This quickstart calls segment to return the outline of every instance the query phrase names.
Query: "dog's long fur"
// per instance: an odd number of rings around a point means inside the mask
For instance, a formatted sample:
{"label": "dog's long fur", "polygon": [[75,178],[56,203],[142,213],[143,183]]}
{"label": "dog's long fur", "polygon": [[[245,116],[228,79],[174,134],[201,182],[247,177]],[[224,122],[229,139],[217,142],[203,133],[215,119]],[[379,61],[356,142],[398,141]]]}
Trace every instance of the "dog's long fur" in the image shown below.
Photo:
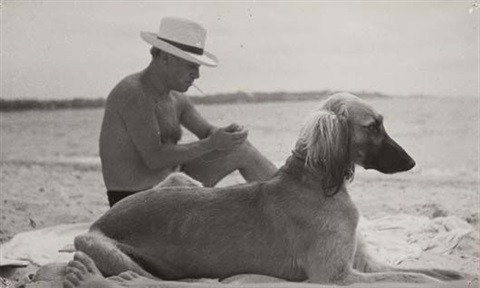
{"label": "dog's long fur", "polygon": [[[380,264],[369,257],[361,240],[357,236],[358,212],[347,191],[345,182],[353,179],[355,164],[384,173],[392,173],[411,169],[416,164],[407,153],[387,135],[382,124],[382,117],[362,100],[350,94],[342,93],[331,97],[307,119],[292,154],[272,180],[221,188],[203,188],[187,180],[188,185],[178,187],[160,187],[136,194],[121,201],[92,225],[90,232],[75,238],[75,247],[91,256],[104,274],[115,275],[128,269],[148,277],[172,280],[187,278],[225,278],[239,274],[261,274],[293,281],[345,284],[360,282],[390,281],[397,282],[423,282],[458,279],[462,276],[454,271],[432,269],[414,270],[403,270]],[[173,176],[167,183],[186,182],[179,176]]]}

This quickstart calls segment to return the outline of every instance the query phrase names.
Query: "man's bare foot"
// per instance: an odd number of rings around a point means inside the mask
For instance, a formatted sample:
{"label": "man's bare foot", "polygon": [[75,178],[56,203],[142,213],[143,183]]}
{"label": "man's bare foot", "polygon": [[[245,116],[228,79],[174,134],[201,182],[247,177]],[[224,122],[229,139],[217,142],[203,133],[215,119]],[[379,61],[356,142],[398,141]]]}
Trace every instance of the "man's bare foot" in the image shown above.
{"label": "man's bare foot", "polygon": [[160,281],[144,277],[134,272],[128,271],[122,273],[117,276],[113,276],[108,278],[104,277],[97,267],[94,262],[89,256],[82,252],[79,251],[74,254],[74,259],[68,263],[66,270],[66,275],[63,284],[63,288],[110,288],[133,287],[160,287],[161,282]]}
{"label": "man's bare foot", "polygon": [[131,271],[125,271],[127,272],[123,272],[117,276],[113,276],[108,278],[107,279],[113,282],[120,284],[120,286],[125,287],[153,287],[151,288],[158,287],[164,287],[159,284],[165,283],[158,280],[147,278],[136,273]]}
{"label": "man's bare foot", "polygon": [[63,288],[120,288],[121,286],[112,281],[105,279],[96,266],[92,259],[84,253],[79,251],[74,254],[74,259],[68,263],[66,270],[66,274],[65,279],[63,283]]}

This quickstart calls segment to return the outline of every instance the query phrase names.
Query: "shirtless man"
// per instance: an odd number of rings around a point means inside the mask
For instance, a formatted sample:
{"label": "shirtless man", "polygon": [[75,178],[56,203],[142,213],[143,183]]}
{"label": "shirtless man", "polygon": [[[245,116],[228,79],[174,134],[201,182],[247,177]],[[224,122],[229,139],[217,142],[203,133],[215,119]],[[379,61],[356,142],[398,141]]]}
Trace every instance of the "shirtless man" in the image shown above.
{"label": "shirtless man", "polygon": [[[277,168],[246,140],[249,131],[234,123],[222,128],[215,127],[204,119],[195,108],[189,98],[184,94],[199,76],[200,65],[215,67],[218,62],[216,57],[204,50],[206,30],[198,24],[184,19],[170,17],[162,19],[158,34],[143,31],[140,36],[153,47],[150,51],[152,60],[146,69],[123,79],[112,91],[108,97],[100,137],[100,155],[104,180],[107,190],[110,206],[131,194],[154,187],[171,173],[180,170],[207,186],[213,186],[232,171],[239,170],[246,181],[266,180],[272,177]],[[198,137],[198,141],[185,144],[178,144],[182,134],[181,125]]]}

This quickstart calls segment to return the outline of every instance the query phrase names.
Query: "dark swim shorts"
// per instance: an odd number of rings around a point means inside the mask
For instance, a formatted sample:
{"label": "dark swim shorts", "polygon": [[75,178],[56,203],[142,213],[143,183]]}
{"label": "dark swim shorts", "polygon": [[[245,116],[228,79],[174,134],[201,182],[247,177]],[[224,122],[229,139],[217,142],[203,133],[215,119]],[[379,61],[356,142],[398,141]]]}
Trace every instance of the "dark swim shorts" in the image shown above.
{"label": "dark swim shorts", "polygon": [[109,202],[110,207],[111,207],[119,201],[127,197],[139,192],[140,191],[135,192],[125,191],[107,191],[108,202]]}

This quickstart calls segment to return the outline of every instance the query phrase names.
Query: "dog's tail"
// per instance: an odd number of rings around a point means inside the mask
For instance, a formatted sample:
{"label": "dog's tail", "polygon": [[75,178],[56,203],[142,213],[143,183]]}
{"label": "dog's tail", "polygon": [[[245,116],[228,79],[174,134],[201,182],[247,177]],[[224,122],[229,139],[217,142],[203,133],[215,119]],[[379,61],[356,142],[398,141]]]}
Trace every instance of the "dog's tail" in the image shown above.
{"label": "dog's tail", "polygon": [[74,239],[74,243],[76,250],[81,251],[90,256],[104,276],[110,276],[119,274],[126,271],[132,271],[149,278],[155,279],[155,277],[144,269],[118,248],[118,244],[98,231],[91,231],[87,233],[79,235]]}

